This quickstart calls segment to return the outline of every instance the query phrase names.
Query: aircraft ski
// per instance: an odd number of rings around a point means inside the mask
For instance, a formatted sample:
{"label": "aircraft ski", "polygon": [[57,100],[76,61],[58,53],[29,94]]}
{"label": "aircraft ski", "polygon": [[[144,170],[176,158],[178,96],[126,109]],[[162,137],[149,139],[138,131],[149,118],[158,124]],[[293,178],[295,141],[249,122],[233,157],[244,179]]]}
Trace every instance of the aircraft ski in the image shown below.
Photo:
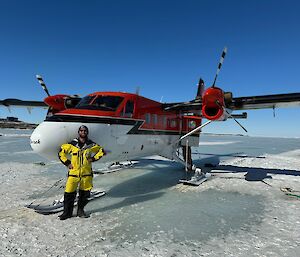
{"label": "aircraft ski", "polygon": [[137,161],[128,161],[124,162],[116,162],[112,164],[106,168],[102,169],[97,169],[92,172],[95,174],[99,174],[101,175],[116,172],[124,169],[131,168],[136,164],[139,162]]}
{"label": "aircraft ski", "polygon": [[[29,205],[25,207],[27,207],[34,210],[35,212],[46,215],[53,214],[63,211],[63,200],[55,200],[52,204],[46,205]],[[91,196],[87,199],[90,201],[101,197],[105,195],[107,193],[104,191],[93,191],[95,192],[91,192]],[[78,197],[76,197],[74,204],[74,206],[76,206],[78,202]]]}
{"label": "aircraft ski", "polygon": [[182,179],[178,181],[181,183],[182,183],[186,185],[198,186],[200,185],[206,181],[211,178],[211,173],[206,173],[202,172],[200,168],[196,168],[193,176],[189,179]]}

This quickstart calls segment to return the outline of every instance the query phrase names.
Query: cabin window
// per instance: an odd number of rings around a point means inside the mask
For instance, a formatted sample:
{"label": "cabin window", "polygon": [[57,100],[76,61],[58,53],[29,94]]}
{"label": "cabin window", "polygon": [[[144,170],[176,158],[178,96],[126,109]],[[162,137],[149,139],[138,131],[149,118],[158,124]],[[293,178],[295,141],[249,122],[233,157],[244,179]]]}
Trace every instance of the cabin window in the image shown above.
{"label": "cabin window", "polygon": [[152,116],[152,120],[153,124],[157,124],[158,122],[158,118],[157,114],[153,114]]}
{"label": "cabin window", "polygon": [[145,122],[148,124],[152,123],[151,122],[151,115],[148,113],[146,113],[145,118]]}
{"label": "cabin window", "polygon": [[177,127],[177,123],[175,119],[172,119],[170,122],[170,127],[172,128],[176,128]]}
{"label": "cabin window", "polygon": [[134,106],[134,102],[129,100],[129,102],[128,100],[125,106],[125,108],[123,112],[123,116],[126,117],[131,117],[133,116]]}
{"label": "cabin window", "polygon": [[188,122],[188,126],[191,130],[192,129],[196,128],[196,121],[192,120],[191,120]]}
{"label": "cabin window", "polygon": [[167,117],[163,116],[162,119],[163,127],[166,128],[167,126]]}

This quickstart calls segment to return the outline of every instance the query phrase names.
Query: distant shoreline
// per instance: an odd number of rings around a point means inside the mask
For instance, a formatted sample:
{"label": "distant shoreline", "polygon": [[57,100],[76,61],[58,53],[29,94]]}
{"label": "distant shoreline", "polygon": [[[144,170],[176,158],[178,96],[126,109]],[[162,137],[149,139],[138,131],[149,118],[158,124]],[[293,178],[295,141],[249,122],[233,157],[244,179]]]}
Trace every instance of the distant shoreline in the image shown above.
{"label": "distant shoreline", "polygon": [[250,135],[237,134],[223,133],[213,133],[205,132],[201,132],[201,135],[209,135],[224,136],[240,136],[247,137]]}
{"label": "distant shoreline", "polygon": [[[35,129],[38,125],[38,124],[22,122],[23,121],[14,122],[4,121],[0,121],[0,129],[22,129],[26,130],[25,129],[31,130],[29,129]],[[258,138],[256,137],[267,138],[282,138],[291,139],[295,138],[297,139],[300,137],[285,137],[257,135],[253,136],[249,135],[238,134],[222,133],[217,133],[201,132],[200,137],[201,139],[201,135],[216,136],[228,136],[247,137],[253,137]],[[0,135],[1,137],[1,133]]]}
{"label": "distant shoreline", "polygon": [[4,128],[17,129],[33,129],[37,127],[38,125],[39,124],[28,123],[20,121],[16,122],[4,121],[0,121],[0,128]]}

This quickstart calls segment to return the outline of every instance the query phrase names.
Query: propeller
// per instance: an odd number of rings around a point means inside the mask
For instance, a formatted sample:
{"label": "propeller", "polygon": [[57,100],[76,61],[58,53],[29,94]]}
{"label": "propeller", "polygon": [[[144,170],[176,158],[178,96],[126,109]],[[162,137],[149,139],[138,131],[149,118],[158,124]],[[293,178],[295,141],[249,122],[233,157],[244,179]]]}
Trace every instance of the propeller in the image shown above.
{"label": "propeller", "polygon": [[[224,91],[219,88],[215,87],[216,82],[227,52],[227,47],[224,47],[221,56],[216,73],[212,86],[204,92],[204,81],[200,78],[198,85],[198,89],[197,93],[196,98],[202,100],[202,104],[207,104],[208,109],[204,109],[208,111],[211,109],[215,109],[215,111],[221,110],[219,116],[214,112],[209,115],[207,115],[211,117],[206,117],[209,121],[197,127],[193,130],[182,136],[176,143],[189,136],[197,132],[214,120],[219,120],[226,119],[226,117],[231,117],[245,132],[249,132],[226,110],[224,99]],[[206,98],[207,101],[204,101],[205,96]],[[203,108],[201,113],[203,114]],[[224,111],[224,116],[223,114]]]}
{"label": "propeller", "polygon": [[[236,122],[247,134],[248,132],[244,126],[243,127],[241,123],[240,123],[230,114],[229,118],[230,116],[233,120],[234,118],[235,123]],[[228,114],[227,110],[226,111]]]}
{"label": "propeller", "polygon": [[[212,87],[214,88],[215,86],[216,81],[219,73],[221,69],[223,63],[227,52],[227,47],[224,47],[218,66],[216,74],[214,80]],[[245,132],[248,132],[245,127],[242,126],[229,112],[225,109],[226,112],[228,116],[232,118]],[[216,101],[217,104],[221,107],[222,107],[219,101]]]}
{"label": "propeller", "polygon": [[36,77],[38,81],[42,87],[44,91],[45,91],[48,96],[50,96],[50,94],[44,82],[42,77],[40,75],[36,75]]}
{"label": "propeller", "polygon": [[218,66],[216,74],[214,80],[212,87],[215,87],[215,84],[219,73],[223,63],[225,56],[227,52],[227,47],[224,47],[220,60]]}
{"label": "propeller", "polygon": [[[246,133],[248,132],[244,126],[242,126],[242,124],[238,122],[235,118],[236,117],[234,117],[225,109],[226,112],[228,116],[234,120]],[[217,104],[221,107],[222,107],[220,103],[218,102],[220,101],[216,101]]]}

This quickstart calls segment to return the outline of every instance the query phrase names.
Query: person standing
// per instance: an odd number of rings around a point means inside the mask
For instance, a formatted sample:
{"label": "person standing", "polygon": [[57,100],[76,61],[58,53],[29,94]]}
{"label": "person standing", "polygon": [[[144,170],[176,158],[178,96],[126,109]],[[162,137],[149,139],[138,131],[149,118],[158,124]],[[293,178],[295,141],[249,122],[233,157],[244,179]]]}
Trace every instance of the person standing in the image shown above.
{"label": "person standing", "polygon": [[88,138],[88,134],[89,132],[87,126],[81,125],[78,130],[78,138],[73,139],[71,142],[62,145],[60,150],[58,154],[59,158],[64,165],[68,167],[68,176],[65,187],[64,198],[64,209],[63,214],[59,216],[60,220],[64,220],[72,217],[74,205],[74,202],[76,197],[78,185],[79,185],[79,194],[77,210],[77,216],[85,218],[90,217],[84,211],[84,206],[88,203],[88,199],[90,195],[90,192],[93,186],[92,182],[93,178],[92,165],[91,163],[100,159],[105,153],[102,147],[97,144]]}

